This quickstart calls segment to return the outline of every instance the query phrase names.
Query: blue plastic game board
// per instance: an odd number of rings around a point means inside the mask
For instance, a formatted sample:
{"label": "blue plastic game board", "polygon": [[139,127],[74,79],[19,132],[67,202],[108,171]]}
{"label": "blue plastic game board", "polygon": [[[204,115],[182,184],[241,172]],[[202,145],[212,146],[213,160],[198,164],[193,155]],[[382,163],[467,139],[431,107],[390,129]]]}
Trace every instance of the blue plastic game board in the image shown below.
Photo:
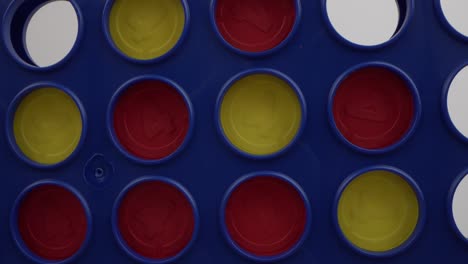
{"label": "blue plastic game board", "polygon": [[[43,68],[36,66],[24,45],[24,28],[32,13],[49,0],[1,0],[0,11],[3,17],[0,72],[3,82],[0,92],[0,163],[2,170],[0,189],[0,263],[241,263],[266,262],[300,264],[312,263],[465,263],[468,256],[468,245],[455,224],[451,208],[453,194],[467,166],[468,147],[465,137],[451,120],[447,104],[448,90],[453,78],[467,64],[468,38],[457,32],[444,17],[439,0],[399,0],[400,20],[396,34],[384,44],[364,46],[348,41],[335,30],[327,15],[326,0],[153,0],[84,0],[70,0],[77,13],[79,27],[76,43],[64,60]],[[135,33],[142,30],[150,32],[139,36]]]}

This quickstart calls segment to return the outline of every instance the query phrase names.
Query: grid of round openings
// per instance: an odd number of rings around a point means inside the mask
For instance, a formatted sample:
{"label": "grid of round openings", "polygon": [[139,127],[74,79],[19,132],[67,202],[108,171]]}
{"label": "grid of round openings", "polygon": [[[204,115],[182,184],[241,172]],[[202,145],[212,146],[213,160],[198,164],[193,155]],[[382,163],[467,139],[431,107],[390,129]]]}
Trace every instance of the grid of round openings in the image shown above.
{"label": "grid of round openings", "polygon": [[14,225],[20,237],[19,246],[31,254],[36,258],[40,258],[44,260],[57,262],[67,260],[75,256],[84,245],[88,232],[89,225],[87,217],[87,212],[84,206],[74,193],[63,187],[52,184],[45,184],[33,188],[22,197],[17,209],[17,214]]}
{"label": "grid of round openings", "polygon": [[180,0],[109,0],[108,5],[112,4],[106,28],[110,33],[111,40],[120,52],[133,59],[146,61],[156,59],[163,56],[172,50],[179,43],[185,27],[186,20],[184,3]]}
{"label": "grid of round openings", "polygon": [[241,51],[255,53],[268,51],[273,49],[285,41],[290,35],[297,20],[296,0],[277,0],[273,1],[267,0],[216,0],[214,10],[214,21],[218,31],[226,42],[233,47]]}
{"label": "grid of round openings", "polygon": [[467,87],[468,83],[468,66],[466,66],[460,70],[451,81],[448,89],[446,101],[448,114],[451,122],[455,128],[464,138],[468,139],[468,123],[466,118],[468,114],[468,107],[465,101],[468,95],[468,91]]}
{"label": "grid of round openings", "polygon": [[448,22],[456,31],[465,36],[468,37],[468,20],[466,17],[466,10],[468,10],[468,1],[443,0],[440,0],[441,9],[443,14]]}
{"label": "grid of round openings", "polygon": [[[419,217],[419,203],[414,190],[407,181],[397,174],[386,171],[371,171],[358,176],[342,192],[338,206],[338,219],[340,228],[344,235],[352,244],[361,249],[372,252],[386,252],[399,247],[409,239],[416,228]],[[369,149],[385,148],[400,140],[408,130],[414,117],[414,99],[408,89],[400,89],[405,81],[389,70],[369,67],[350,74],[340,85],[335,97],[333,107],[335,121],[343,136],[355,145]],[[231,237],[242,249],[256,256],[275,256],[284,253],[295,245],[305,230],[306,214],[304,202],[295,189],[278,186],[285,184],[281,179],[265,176],[252,179],[241,184],[232,192],[226,207],[226,226]],[[149,258],[162,259],[173,257],[183,250],[190,241],[194,232],[194,219],[193,208],[182,192],[173,186],[159,182],[135,187],[126,194],[119,209],[119,228],[124,239],[135,252]],[[62,260],[72,257],[81,247],[85,239],[88,226],[85,209],[78,198],[71,191],[58,186],[50,185],[37,187],[24,197],[18,210],[18,230],[27,248],[36,255],[47,260]],[[77,105],[70,96],[56,88],[42,88],[27,95],[19,105],[14,118],[14,132],[17,145],[29,159],[42,164],[52,164],[60,162],[67,158],[77,147],[82,131],[82,121]],[[55,65],[66,57],[74,46],[78,36],[78,16],[74,7],[69,1],[43,1],[46,2],[29,15],[27,24],[24,28],[24,39],[22,45],[16,52],[25,62],[34,66],[45,67]],[[135,233],[139,232],[137,224],[127,223],[133,221],[137,222],[146,217],[143,211],[147,209],[135,204],[141,198],[156,193],[163,193],[165,198],[172,197],[185,199],[183,203],[184,212],[175,212],[172,216],[185,216],[177,219],[185,219],[187,229],[183,232],[184,242],[172,251],[145,251],[138,243]],[[382,44],[394,37],[401,27],[401,8],[398,1],[389,1],[378,4],[378,9],[388,12],[372,23],[364,15],[352,15],[363,20],[350,22],[347,17],[338,12],[356,12],[363,9],[358,5],[343,6],[347,1],[327,0],[327,12],[335,30],[348,40],[359,45],[370,46]],[[244,38],[255,38],[238,28],[249,27],[266,34],[276,26],[267,21],[253,22],[248,20],[249,8],[241,12],[246,16],[223,15],[223,7],[231,5],[227,0],[219,0],[216,14],[218,26],[226,41],[238,49],[249,52],[259,52],[266,51],[275,47],[285,40],[292,29],[295,17],[288,7],[282,7],[288,14],[283,17],[289,31],[276,33],[276,39],[254,40],[238,40]],[[35,102],[51,95],[61,97],[67,97],[60,107],[72,121],[69,135],[52,136],[71,143],[63,151],[57,150],[49,151],[33,146],[36,139],[19,137],[20,134],[26,137],[32,129],[24,126],[30,122],[23,119],[37,120],[41,112],[58,113],[57,109],[39,109],[48,105],[47,101]],[[293,200],[294,207],[290,204],[281,210],[297,210],[288,215],[298,215],[298,222],[293,233],[295,237],[283,248],[266,247],[254,239],[264,239],[261,234],[254,234],[252,240],[242,232],[242,227],[253,232],[261,232],[260,221],[253,221],[256,211],[268,212],[268,206],[257,210],[267,202],[270,202],[269,206],[280,206],[285,204]],[[380,107],[366,102],[360,102],[349,104],[341,99],[352,93],[344,91],[350,87],[355,87],[365,78],[358,75],[375,74],[380,77],[366,79],[369,83],[385,78],[388,85],[398,83],[397,95],[385,98],[399,98],[397,102],[381,102]],[[449,114],[452,122],[460,133],[468,137],[468,124],[462,117],[468,115],[464,105],[460,100],[468,96],[463,84],[468,83],[468,67],[464,67],[453,79],[449,88],[447,101]],[[176,37],[158,46],[158,51],[135,52],[142,47],[131,46],[123,47],[125,40],[115,40],[115,44],[129,57],[144,60],[156,58],[170,51],[177,43],[182,34],[184,21],[179,18],[183,8],[182,4],[171,11],[177,13],[175,25],[170,25]],[[453,218],[460,233],[468,239],[468,218],[466,204],[468,189],[468,176],[458,184],[453,197],[452,206]],[[468,36],[468,25],[460,10],[464,10],[468,7],[452,5],[455,1],[441,0],[442,10],[449,23],[461,34]],[[186,103],[180,93],[176,105],[184,105],[181,116],[178,120],[183,120],[182,136],[165,142],[178,142],[171,150],[164,154],[134,154],[145,159],[161,159],[171,154],[180,146],[187,133],[189,116]],[[354,126],[353,122],[362,123],[358,126],[369,128],[374,121],[388,121],[392,128],[398,127],[399,131],[389,133],[389,129],[379,133],[391,138],[383,139],[381,135],[371,135],[361,136],[359,129]],[[43,215],[52,215],[60,220],[73,220],[79,228],[73,231],[76,237],[72,238],[65,236],[66,225],[55,225],[53,229],[41,226],[48,221],[33,220]],[[404,120],[387,120],[388,114],[377,114],[390,111],[391,105],[399,105]],[[266,155],[279,151],[289,143],[297,132],[300,126],[294,123],[293,135],[290,140],[273,151],[265,151],[259,154],[252,150],[244,150],[255,155]],[[281,198],[296,192],[288,198],[273,202],[262,200],[261,196],[271,191]],[[363,89],[349,88],[355,94],[374,96],[383,98],[375,92],[367,90],[367,85],[362,85]],[[113,32],[119,27],[115,21],[120,19],[119,15],[111,13],[110,21],[113,38],[118,34]],[[42,203],[47,203],[57,211],[64,212],[69,215],[56,215],[51,211],[40,211]],[[33,240],[51,236],[42,230],[53,230],[56,240],[38,243]],[[119,127],[119,107],[125,108],[127,103],[118,101],[114,118],[114,125]],[[253,10],[277,15],[277,11],[266,11],[257,0],[252,6]],[[235,205],[245,200],[245,196],[252,200],[252,209]],[[267,78],[276,78],[261,74],[245,77],[268,82]],[[33,128],[37,138],[50,132],[42,132],[40,124]],[[132,95],[124,94],[121,99],[125,96],[142,96],[137,101],[149,95],[141,90]],[[369,233],[378,234],[369,242],[356,234],[364,234],[368,237]],[[385,223],[373,221],[380,214],[387,215]],[[357,209],[353,206],[358,196],[361,203],[370,203]],[[149,222],[170,223],[165,217],[154,221],[152,213]],[[382,26],[378,33],[362,27],[369,25],[374,28]],[[376,2],[360,0],[367,9]],[[350,218],[351,214],[360,216],[366,224]],[[96,177],[103,176],[103,170],[99,168],[95,170]],[[385,94],[389,91],[386,87],[372,83],[373,87],[382,87]],[[161,201],[163,197],[151,197],[151,201]],[[392,208],[393,202],[406,211]],[[68,245],[60,250],[52,248],[63,244]],[[295,113],[301,113],[300,107],[293,106]],[[160,82],[156,85],[168,87],[166,83]],[[245,9],[241,4],[233,4],[240,9]],[[387,211],[398,212],[398,216],[392,215]],[[242,78],[232,86],[241,85]],[[160,207],[166,210],[170,205],[165,204]],[[235,36],[239,32],[244,32],[245,36]],[[232,100],[227,92],[224,99]],[[252,222],[256,224],[256,228],[249,227]],[[123,230],[127,226],[136,230]],[[362,113],[353,117],[354,111]],[[249,98],[249,95],[235,95],[242,97]],[[232,109],[228,109],[232,119]],[[395,202],[394,197],[402,198]],[[349,28],[360,29],[355,32]],[[232,32],[228,32],[229,28],[234,28]],[[349,121],[353,119],[360,119],[360,121]],[[144,128],[147,121],[142,121]],[[124,123],[125,129],[130,124]],[[128,118],[124,113],[122,119]],[[139,219],[132,220],[133,215]],[[139,39],[133,36],[128,39]],[[152,125],[149,130],[156,129]],[[254,144],[255,148],[262,144]],[[159,216],[167,214],[159,212]],[[338,16],[343,20],[337,21]]]}
{"label": "grid of round openings", "polygon": [[358,175],[341,191],[337,208],[337,220],[339,225],[340,231],[348,241],[350,243],[361,250],[377,254],[385,253],[398,248],[411,238],[415,230],[419,220],[420,214],[420,205],[415,191],[409,183],[399,175],[393,172],[382,170],[375,170]]}
{"label": "grid of round openings", "polygon": [[81,140],[83,128],[83,122],[80,110],[73,98],[65,92],[57,88],[51,87],[42,87],[33,90],[20,99],[16,108],[12,121],[12,130],[15,144],[19,150],[28,160],[41,165],[53,165],[63,162],[75,152]]}
{"label": "grid of round openings", "polygon": [[174,258],[180,255],[188,246],[193,239],[195,233],[196,219],[194,209],[190,201],[184,192],[174,185],[161,181],[156,180],[142,182],[130,188],[124,195],[117,209],[117,218],[118,236],[120,236],[125,247],[128,247],[132,252],[132,254],[152,260],[166,260]]}
{"label": "grid of round openings", "polygon": [[378,1],[372,0],[357,0],[353,1],[345,0],[326,0],[326,10],[329,21],[337,33],[347,40],[355,44],[365,46],[376,46],[387,42],[397,34],[406,18],[406,1],[388,0],[382,0]]}
{"label": "grid of round openings", "polygon": [[281,78],[275,75],[267,73],[254,74],[244,75],[232,83],[228,84],[223,92],[225,93],[220,100],[219,119],[221,128],[225,137],[234,148],[246,154],[256,156],[267,156],[277,154],[289,146],[297,136],[303,123],[303,103],[298,95],[298,91],[287,82]]}
{"label": "grid of round openings", "polygon": [[28,0],[18,5],[17,9],[10,11],[15,12],[10,21],[9,35],[7,39],[11,45],[10,51],[14,52],[17,58],[29,66],[42,68],[52,66],[60,62],[65,59],[74,47],[78,37],[79,27],[79,21],[77,12],[71,1],[61,0],[44,0],[34,1]]}
{"label": "grid of round openings", "polygon": [[240,183],[229,193],[227,198],[224,213],[224,224],[228,236],[233,242],[238,247],[248,255],[263,258],[279,258],[290,252],[297,246],[300,240],[304,237],[307,223],[307,207],[305,199],[297,188],[282,178],[266,175],[258,175],[250,178]]}
{"label": "grid of round openings", "polygon": [[112,114],[113,129],[116,138],[121,147],[132,156],[138,159],[146,161],[159,161],[169,157],[181,148],[186,139],[190,128],[190,111],[187,98],[175,87],[171,84],[162,80],[152,79],[145,79],[136,81],[123,88],[116,99]]}
{"label": "grid of round openings", "polygon": [[414,125],[418,109],[415,104],[416,96],[415,88],[397,72],[393,69],[381,66],[366,66],[355,70],[342,78],[336,85],[333,96],[331,109],[334,124],[342,137],[355,147],[366,150],[383,150],[397,144],[403,140]]}
{"label": "grid of round openings", "polygon": [[466,174],[458,184],[453,195],[452,204],[452,216],[455,223],[456,227],[461,235],[468,241],[468,205],[466,201],[468,200],[468,178]]}

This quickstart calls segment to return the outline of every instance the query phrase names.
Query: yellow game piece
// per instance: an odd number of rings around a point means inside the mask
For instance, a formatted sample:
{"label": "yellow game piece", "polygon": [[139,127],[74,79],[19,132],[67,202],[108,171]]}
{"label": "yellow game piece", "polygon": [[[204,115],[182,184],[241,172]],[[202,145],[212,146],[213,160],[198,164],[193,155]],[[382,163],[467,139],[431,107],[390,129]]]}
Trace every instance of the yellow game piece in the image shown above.
{"label": "yellow game piece", "polygon": [[140,60],[149,60],[160,57],[170,51],[178,42],[184,30],[185,19],[184,7],[180,0],[116,0],[113,5],[110,13],[109,22],[109,29],[113,40],[115,44],[123,53],[132,58]]}
{"label": "yellow game piece", "polygon": [[14,116],[14,135],[17,145],[24,155],[31,160],[40,164],[49,165],[55,164],[65,160],[73,153],[80,141],[82,133],[82,119],[80,111],[73,99],[67,93],[55,88],[41,88],[32,92],[24,97],[18,106]]}
{"label": "yellow game piece", "polygon": [[364,250],[374,252],[386,252],[401,246],[413,233],[418,222],[419,214],[419,203],[416,195],[413,189],[405,179],[394,173],[386,171],[372,171],[363,174],[354,179],[345,189],[340,198],[338,208],[338,219],[340,228],[347,239],[356,246]]}
{"label": "yellow game piece", "polygon": [[237,148],[246,153],[257,156],[274,154],[282,150],[289,145],[296,136],[301,126],[302,118],[301,103],[295,91],[287,82],[275,76],[268,74],[253,74],[237,81],[229,88],[224,97],[221,105],[220,116],[222,128],[227,139]]}

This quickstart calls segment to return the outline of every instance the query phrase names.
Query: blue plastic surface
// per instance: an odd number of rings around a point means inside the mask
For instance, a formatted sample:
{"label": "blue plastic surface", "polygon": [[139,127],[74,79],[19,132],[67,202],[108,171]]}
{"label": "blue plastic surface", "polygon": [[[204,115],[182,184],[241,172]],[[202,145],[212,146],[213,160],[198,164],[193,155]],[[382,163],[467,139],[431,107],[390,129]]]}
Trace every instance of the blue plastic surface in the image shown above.
{"label": "blue plastic surface", "polygon": [[[324,0],[302,0],[300,20],[290,40],[282,48],[260,56],[246,56],[235,52],[221,41],[211,21],[210,0],[188,0],[190,18],[187,32],[179,46],[166,58],[148,63],[136,63],[115,52],[106,37],[103,26],[104,0],[73,0],[79,9],[80,31],[79,40],[68,58],[56,65],[39,70],[21,60],[19,55],[10,56],[12,46],[8,43],[0,49],[0,74],[2,81],[0,92],[0,122],[4,127],[0,132],[0,164],[2,171],[0,190],[0,263],[31,263],[14,241],[10,224],[11,213],[16,200],[27,187],[47,179],[66,183],[78,191],[90,207],[92,227],[89,242],[72,263],[104,263],[123,264],[136,262],[118,244],[112,230],[112,212],[115,201],[127,185],[144,176],[166,177],[180,184],[190,192],[198,208],[199,219],[197,237],[187,252],[178,259],[177,263],[231,264],[252,262],[230,246],[223,235],[219,215],[225,193],[241,176],[262,171],[272,171],[286,175],[301,187],[310,202],[310,230],[302,245],[291,256],[275,263],[308,264],[326,264],[330,263],[365,264],[376,263],[376,259],[358,253],[343,241],[336,229],[333,209],[338,188],[353,173],[375,165],[391,166],[409,175],[418,185],[424,195],[426,220],[417,239],[401,254],[377,259],[379,263],[405,264],[424,263],[465,263],[468,258],[468,246],[454,230],[447,201],[455,181],[467,167],[468,144],[450,126],[444,105],[444,88],[454,71],[466,64],[468,53],[466,38],[458,35],[442,17],[438,0],[415,0],[413,8],[407,9],[409,19],[395,38],[385,45],[369,48],[356,47],[338,38],[324,14]],[[357,65],[369,62],[387,63],[400,68],[414,83],[421,98],[421,114],[419,122],[411,136],[397,148],[385,153],[359,153],[339,139],[330,124],[328,112],[329,95],[336,80],[344,73]],[[267,159],[251,159],[238,154],[223,141],[215,116],[217,98],[226,82],[241,72],[262,68],[273,69],[283,73],[298,85],[306,101],[307,119],[300,138],[283,154]],[[178,84],[187,94],[193,106],[193,132],[183,151],[161,164],[140,164],[126,157],[114,144],[108,132],[107,112],[111,99],[122,85],[135,78],[146,75],[161,76]],[[85,139],[77,153],[65,163],[46,169],[31,165],[18,157],[9,145],[7,132],[11,127],[8,107],[17,95],[27,87],[44,82],[55,83],[67,88],[79,99],[86,114]],[[0,15],[11,16],[6,12],[11,0],[0,0]],[[1,38],[8,36],[9,28],[3,24]],[[102,169],[98,179],[91,178],[96,168]]]}

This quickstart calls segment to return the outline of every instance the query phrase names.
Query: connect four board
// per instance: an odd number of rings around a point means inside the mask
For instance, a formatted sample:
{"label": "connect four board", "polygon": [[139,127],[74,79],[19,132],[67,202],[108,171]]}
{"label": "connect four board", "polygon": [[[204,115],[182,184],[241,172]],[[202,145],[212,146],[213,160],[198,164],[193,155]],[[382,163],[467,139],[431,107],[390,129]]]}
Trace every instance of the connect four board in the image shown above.
{"label": "connect four board", "polygon": [[116,263],[261,263],[370,263],[466,263],[468,256],[468,103],[468,0],[80,0],[0,0],[2,23],[0,62],[0,124],[0,166],[3,172],[0,187],[0,263]]}

